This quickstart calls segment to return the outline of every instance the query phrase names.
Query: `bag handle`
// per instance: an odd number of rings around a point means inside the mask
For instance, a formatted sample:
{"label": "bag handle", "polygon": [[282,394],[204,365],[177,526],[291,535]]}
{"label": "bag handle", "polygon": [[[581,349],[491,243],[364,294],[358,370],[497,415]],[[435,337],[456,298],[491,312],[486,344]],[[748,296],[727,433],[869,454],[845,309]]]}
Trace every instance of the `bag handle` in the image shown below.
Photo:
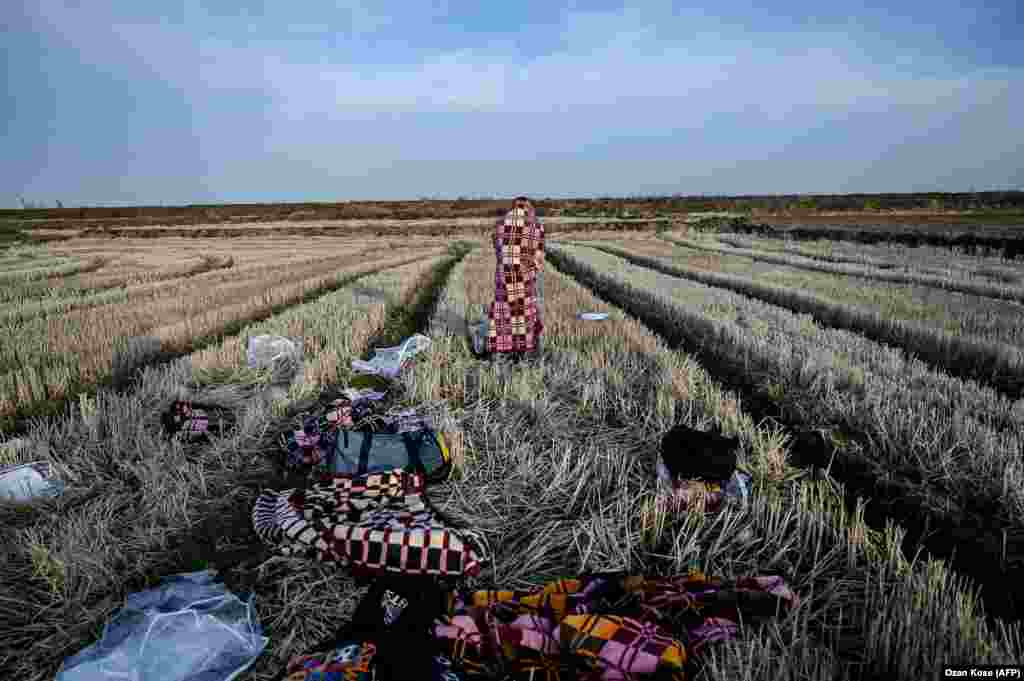
{"label": "bag handle", "polygon": [[409,458],[414,468],[415,472],[426,475],[426,470],[419,455],[419,448],[413,440],[412,434],[408,432],[403,432],[401,436],[406,447]]}
{"label": "bag handle", "polygon": [[357,473],[359,475],[365,475],[368,469],[369,456],[372,443],[373,431],[362,433],[363,439],[360,452]]}

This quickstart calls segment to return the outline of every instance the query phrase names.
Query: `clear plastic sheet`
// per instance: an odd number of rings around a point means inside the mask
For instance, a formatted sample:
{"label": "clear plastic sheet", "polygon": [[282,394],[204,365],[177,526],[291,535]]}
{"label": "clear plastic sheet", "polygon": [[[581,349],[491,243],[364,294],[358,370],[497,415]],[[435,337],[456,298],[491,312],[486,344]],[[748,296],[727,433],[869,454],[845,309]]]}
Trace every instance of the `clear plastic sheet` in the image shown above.
{"label": "clear plastic sheet", "polygon": [[51,498],[59,496],[63,492],[64,486],[61,481],[51,478],[50,464],[44,462],[34,462],[9,466],[0,466],[0,502],[19,503],[27,503],[38,498]]}
{"label": "clear plastic sheet", "polygon": [[288,337],[272,335],[258,335],[248,338],[247,355],[248,367],[255,369],[268,369],[272,371],[275,379],[286,379],[294,377],[301,373],[304,349],[302,339],[297,337]]}
{"label": "clear plastic sheet", "polygon": [[55,681],[230,681],[243,671],[262,653],[268,641],[262,634],[251,596],[246,603],[227,590],[223,584],[215,582],[212,572],[201,571],[166,577],[158,587],[128,595],[125,605],[106,625],[99,641],[66,659]]}
{"label": "clear plastic sheet", "polygon": [[409,358],[429,348],[431,344],[430,339],[420,334],[415,334],[407,339],[397,346],[385,348],[374,348],[374,355],[369,361],[359,360],[352,360],[352,370],[358,373],[379,375],[389,378],[395,378],[400,372]]}

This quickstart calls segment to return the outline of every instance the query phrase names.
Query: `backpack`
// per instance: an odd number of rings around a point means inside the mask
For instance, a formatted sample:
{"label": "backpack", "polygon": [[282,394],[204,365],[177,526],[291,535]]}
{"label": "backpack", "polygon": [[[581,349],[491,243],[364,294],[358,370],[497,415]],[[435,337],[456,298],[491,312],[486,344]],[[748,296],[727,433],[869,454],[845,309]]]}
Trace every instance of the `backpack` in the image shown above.
{"label": "backpack", "polygon": [[451,471],[451,456],[441,433],[428,429],[399,433],[357,431],[342,429],[337,433],[335,446],[324,463],[327,472],[336,475],[360,475],[399,468],[422,474],[431,482],[445,479]]}
{"label": "backpack", "polygon": [[326,650],[358,642],[365,648],[372,644],[373,678],[391,681],[430,681],[440,678],[462,678],[456,674],[444,674],[442,670],[436,668],[441,650],[432,633],[435,619],[444,613],[447,600],[448,588],[434,577],[385,575],[373,580],[370,588],[357,607],[350,621],[339,629],[335,635],[315,646],[314,650]]}
{"label": "backpack", "polygon": [[680,424],[665,433],[661,441],[661,455],[665,466],[673,477],[682,479],[727,480],[732,476],[737,464],[736,451],[739,445],[739,438],[727,437],[714,433],[700,431]]}

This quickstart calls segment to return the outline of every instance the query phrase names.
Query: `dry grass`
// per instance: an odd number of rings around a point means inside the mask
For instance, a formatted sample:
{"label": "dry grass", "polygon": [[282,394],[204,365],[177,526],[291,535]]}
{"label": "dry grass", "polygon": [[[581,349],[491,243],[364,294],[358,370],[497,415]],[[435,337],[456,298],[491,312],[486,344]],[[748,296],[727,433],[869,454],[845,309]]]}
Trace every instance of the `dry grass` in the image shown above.
{"label": "dry grass", "polygon": [[678,245],[670,239],[670,249],[656,239],[593,243],[639,258],[648,265],[710,285],[724,287],[797,312],[812,314],[819,323],[865,334],[874,340],[904,349],[961,378],[979,380],[1016,399],[1024,389],[1024,354],[1019,347],[1024,341],[1020,325],[1021,309],[1017,303],[963,295],[921,286],[893,286],[866,279],[779,266],[757,267],[758,263],[741,256],[715,255],[710,263],[705,252]]}
{"label": "dry grass", "polygon": [[[1023,650],[1017,628],[989,628],[965,585],[938,563],[908,563],[899,550],[900,531],[877,533],[865,527],[862,513],[845,510],[841,490],[830,480],[810,480],[787,463],[787,433],[769,424],[754,424],[734,395],[722,389],[689,356],[668,350],[651,331],[553,270],[546,275],[546,348],[542,358],[513,372],[500,363],[479,363],[469,354],[460,317],[483,301],[493,275],[493,261],[486,249],[455,270],[434,320],[435,343],[429,355],[405,378],[410,404],[446,398],[456,410],[464,431],[465,452],[457,479],[439,493],[443,511],[489,532],[497,554],[492,581],[504,587],[523,586],[584,570],[629,569],[657,573],[678,571],[694,561],[712,574],[784,573],[807,600],[791,619],[763,631],[747,631],[739,641],[721,647],[708,670],[712,679],[853,678],[885,673],[887,678],[913,679],[942,659],[1015,659]],[[754,502],[713,517],[665,516],[652,503],[656,437],[676,420],[699,427],[713,423],[742,439],[741,464],[755,475]],[[609,312],[609,320],[588,324],[575,319],[580,310]],[[445,328],[454,335],[436,337]]]}
{"label": "dry grass", "polygon": [[959,546],[961,554],[985,556],[973,569],[994,590],[1016,586],[1016,579],[998,577],[1005,568],[1012,575],[1023,548],[1020,530],[1024,516],[1021,451],[1024,440],[1024,422],[1015,404],[980,386],[935,372],[919,361],[853,333],[820,327],[807,315],[797,315],[738,294],[655,272],[604,252],[582,247],[552,249],[553,257],[564,256],[566,265],[650,318],[659,318],[672,335],[699,349],[725,373],[742,382],[761,398],[771,399],[789,422],[830,429],[849,441],[841,460],[869,468],[871,479],[887,481],[887,494],[899,497],[880,501],[881,509],[910,504],[917,516],[906,519],[919,525],[924,515],[947,528],[933,539],[947,552]]}
{"label": "dry grass", "polygon": [[[878,533],[865,526],[862,509],[845,509],[841,488],[828,479],[810,479],[787,463],[787,432],[772,423],[754,423],[739,400],[685,353],[670,350],[651,330],[550,267],[546,277],[544,355],[514,370],[501,362],[481,363],[470,356],[463,333],[466,310],[478,309],[493,289],[493,256],[485,245],[455,267],[429,326],[434,344],[402,379],[407,403],[437,409],[459,460],[457,476],[429,491],[440,511],[484,531],[491,540],[495,562],[474,585],[520,587],[585,570],[629,569],[650,574],[676,573],[693,564],[714,575],[783,574],[803,599],[793,614],[761,629],[745,627],[739,640],[718,647],[707,670],[708,679],[915,678],[946,660],[1007,663],[1024,658],[1019,626],[987,623],[971,590],[940,563],[910,562],[899,552],[900,530]],[[122,604],[125,593],[143,588],[158,576],[202,568],[193,561],[242,552],[246,563],[227,573],[233,590],[252,589],[270,647],[238,680],[278,681],[284,661],[330,634],[350,616],[361,594],[343,569],[260,555],[253,549],[249,513],[261,486],[275,486],[276,435],[318,383],[344,381],[349,360],[364,349],[372,327],[422,297],[427,270],[421,262],[361,279],[358,284],[384,292],[385,303],[361,303],[345,288],[245,328],[236,337],[173,364],[143,370],[132,393],[101,392],[73,414],[32,424],[21,457],[48,460],[70,486],[62,500],[24,511],[0,507],[0,534],[6,557],[0,569],[0,667],[26,681],[51,679],[61,660],[96,639],[104,620]],[[661,433],[677,421],[701,428],[713,424],[741,438],[740,464],[755,476],[751,502],[713,516],[660,514],[653,503],[655,446]],[[242,338],[257,333],[302,334],[307,344],[306,389],[296,388],[275,403],[253,383],[193,382],[217,369],[225,377],[242,367]],[[158,412],[177,396],[218,402],[238,414],[237,430],[204,446],[187,448],[161,438]],[[608,321],[589,323],[575,319],[579,311],[608,311]],[[208,555],[188,549],[203,536],[211,542]],[[631,275],[626,265],[608,271]]]}
{"label": "dry grass", "polygon": [[[105,618],[120,605],[126,592],[141,589],[158,575],[195,569],[191,538],[202,534],[208,519],[215,524],[245,516],[260,485],[277,479],[273,461],[259,455],[273,448],[274,435],[267,437],[268,424],[287,422],[274,414],[299,406],[295,400],[318,389],[308,382],[290,396],[274,399],[245,384],[193,384],[203,367],[236,368],[240,359],[212,351],[143,371],[135,391],[124,395],[101,390],[94,401],[64,417],[34,424],[18,457],[50,460],[71,488],[60,501],[28,510],[0,506],[0,524],[6,556],[0,580],[0,667],[33,681],[51,678],[62,659],[93,640]],[[418,262],[361,279],[360,283],[382,292],[384,301],[368,310],[343,289],[244,329],[245,335],[297,327],[324,343],[308,365],[305,379],[331,378],[332,356],[347,363],[391,312],[415,303],[425,293],[424,276],[430,267]],[[261,661],[267,666],[256,678],[272,678],[279,670],[271,664],[333,631],[340,611],[351,610],[357,593],[350,581],[335,570],[296,561],[273,560],[259,567],[258,607],[265,631],[278,633]],[[177,397],[214,401],[238,414],[237,430],[197,451],[161,437],[158,413]],[[248,537],[226,532],[215,538],[221,550],[231,550]]]}
{"label": "dry grass", "polygon": [[737,248],[786,253],[835,263],[865,265],[881,269],[892,269],[918,272],[951,278],[976,279],[992,283],[1024,286],[1024,264],[992,256],[981,256],[956,252],[956,249],[923,246],[913,247],[897,243],[887,244],[860,244],[822,239],[814,241],[798,242],[759,237],[754,238],[733,234],[719,234],[718,241]]}
{"label": "dry grass", "polygon": [[789,254],[777,254],[756,249],[736,248],[712,238],[686,238],[677,234],[671,237],[674,242],[693,248],[717,253],[747,257],[757,261],[828,273],[861,277],[891,283],[928,286],[954,292],[1015,302],[1024,304],[1024,286],[964,278],[958,271],[951,268],[940,274],[919,271],[909,268],[902,272],[886,268],[880,268],[875,264],[848,264]]}
{"label": "dry grass", "polygon": [[174,293],[153,284],[148,301],[135,296],[124,302],[71,311],[58,316],[32,319],[0,329],[4,350],[0,357],[0,366],[7,369],[0,377],[0,416],[27,410],[31,405],[66,398],[72,390],[109,379],[120,355],[128,351],[129,338],[146,335],[158,339],[160,352],[183,352],[224,330],[228,325],[256,318],[279,306],[293,304],[313,292],[332,287],[356,274],[410,260],[411,254],[396,254],[390,260],[368,261],[368,253],[336,255],[289,268],[268,266],[251,271],[249,277],[237,276],[214,287],[209,280],[190,279],[188,285]]}

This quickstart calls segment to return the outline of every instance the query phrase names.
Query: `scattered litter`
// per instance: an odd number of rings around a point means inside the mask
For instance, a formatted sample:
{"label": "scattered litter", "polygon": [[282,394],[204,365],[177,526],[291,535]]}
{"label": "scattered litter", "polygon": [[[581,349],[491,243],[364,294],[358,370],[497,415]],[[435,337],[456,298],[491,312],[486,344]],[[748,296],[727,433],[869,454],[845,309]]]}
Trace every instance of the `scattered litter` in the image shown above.
{"label": "scattered litter", "polygon": [[373,357],[368,361],[356,359],[352,361],[352,368],[354,372],[383,376],[389,378],[395,378],[406,365],[409,358],[429,348],[431,344],[430,339],[420,334],[415,334],[407,339],[397,346],[385,348],[375,348]]}
{"label": "scattered litter", "polygon": [[579,319],[589,321],[598,321],[607,319],[609,313],[598,313],[589,312],[585,313],[579,313]]}
{"label": "scattered litter", "polygon": [[371,389],[366,389],[358,390],[351,388],[347,388],[341,393],[352,402],[356,402],[362,400],[378,401],[383,399],[387,395],[386,391],[375,391]]}
{"label": "scattered litter", "polygon": [[290,378],[300,373],[303,359],[303,342],[301,337],[287,337],[271,335],[259,335],[248,338],[247,357],[248,366],[253,369],[267,369],[272,370],[276,378]]}
{"label": "scattered litter", "polygon": [[64,485],[62,481],[53,478],[49,462],[31,462],[23,464],[0,467],[0,501],[19,503],[28,502],[38,498],[54,498],[63,493]]}
{"label": "scattered litter", "polygon": [[228,681],[250,666],[266,647],[269,639],[263,636],[251,595],[245,603],[219,583],[208,570],[165,577],[159,587],[128,595],[125,606],[106,624],[100,640],[65,660],[55,681]]}

